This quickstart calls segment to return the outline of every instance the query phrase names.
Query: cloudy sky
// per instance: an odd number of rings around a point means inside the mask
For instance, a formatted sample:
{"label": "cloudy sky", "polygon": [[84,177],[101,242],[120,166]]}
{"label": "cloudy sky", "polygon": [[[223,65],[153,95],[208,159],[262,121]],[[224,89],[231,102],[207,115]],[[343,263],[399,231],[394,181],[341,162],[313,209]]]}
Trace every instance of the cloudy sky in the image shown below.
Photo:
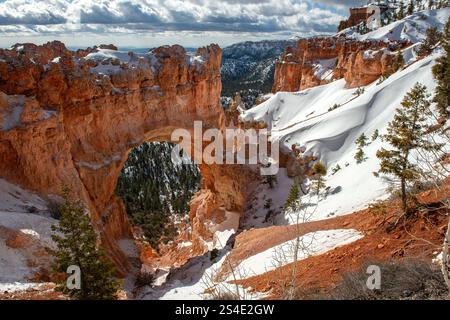
{"label": "cloudy sky", "polygon": [[67,45],[80,47],[103,43],[114,43],[120,46],[149,47],[178,43],[185,46],[194,47],[216,42],[223,46],[246,40],[283,39],[295,36],[306,36],[336,32],[337,23],[348,15],[348,7],[366,2],[362,0],[188,0],[11,0],[0,0],[0,47],[7,47],[17,42],[31,42],[40,43],[55,39],[63,40]]}

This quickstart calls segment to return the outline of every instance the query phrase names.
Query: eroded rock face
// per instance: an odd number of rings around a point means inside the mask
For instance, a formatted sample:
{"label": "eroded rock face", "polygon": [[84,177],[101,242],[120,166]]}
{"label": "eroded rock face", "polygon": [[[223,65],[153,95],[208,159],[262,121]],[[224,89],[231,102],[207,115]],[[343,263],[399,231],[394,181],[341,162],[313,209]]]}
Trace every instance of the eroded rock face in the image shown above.
{"label": "eroded rock face", "polygon": [[[118,177],[130,150],[143,142],[169,140],[173,128],[192,130],[194,120],[202,120],[204,127],[223,127],[223,113],[220,103],[221,82],[220,77],[221,49],[215,44],[199,50],[191,57],[179,46],[161,47],[143,55],[115,53],[115,46],[107,46],[74,53],[67,50],[61,42],[52,42],[41,46],[27,44],[14,46],[11,50],[0,50],[0,176],[41,194],[60,194],[63,185],[70,186],[74,193],[84,201],[90,212],[94,226],[100,233],[103,243],[121,271],[125,272],[130,268],[126,256],[115,242],[119,239],[133,236],[122,201],[114,193]],[[204,192],[214,195],[199,204],[195,202],[191,214],[195,233],[204,234],[201,229],[211,211],[223,207],[229,210],[242,208],[242,199],[238,184],[234,190],[227,186],[234,169],[219,170],[215,167],[206,167],[202,169],[204,183]],[[225,183],[219,187],[214,180],[219,176]],[[197,211],[209,212],[201,218],[197,217]]]}
{"label": "eroded rock face", "polygon": [[276,63],[273,92],[284,91],[293,92],[321,85],[337,79],[345,78],[348,88],[353,88],[369,84],[381,76],[390,73],[389,66],[393,58],[393,52],[404,47],[407,43],[402,43],[375,41],[357,41],[341,37],[331,37],[327,38],[300,39],[295,47],[288,47],[281,57]]}

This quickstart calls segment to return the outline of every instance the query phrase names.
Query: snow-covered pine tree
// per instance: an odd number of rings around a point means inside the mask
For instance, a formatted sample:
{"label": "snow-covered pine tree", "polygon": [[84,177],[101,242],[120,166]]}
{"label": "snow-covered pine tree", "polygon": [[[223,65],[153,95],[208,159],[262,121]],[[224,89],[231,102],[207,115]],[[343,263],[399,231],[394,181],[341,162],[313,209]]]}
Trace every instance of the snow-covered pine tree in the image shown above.
{"label": "snow-covered pine tree", "polygon": [[81,272],[81,289],[69,289],[66,284],[66,280],[62,280],[58,283],[57,290],[63,292],[76,299],[89,300],[114,299],[119,287],[119,282],[114,276],[115,271],[113,265],[102,248],[97,246],[97,236],[91,224],[90,218],[86,213],[83,204],[78,200],[71,200],[69,188],[64,188],[63,193],[64,202],[60,207],[60,220],[58,225],[52,226],[52,238],[58,247],[53,253],[56,257],[53,267],[54,272],[61,273],[66,273],[69,266],[74,265],[79,267]]}

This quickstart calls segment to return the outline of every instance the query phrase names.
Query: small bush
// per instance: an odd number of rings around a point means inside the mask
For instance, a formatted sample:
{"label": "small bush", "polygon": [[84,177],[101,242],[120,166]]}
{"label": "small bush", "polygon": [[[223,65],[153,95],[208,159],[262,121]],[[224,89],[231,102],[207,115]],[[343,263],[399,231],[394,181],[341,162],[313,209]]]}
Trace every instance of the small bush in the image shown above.
{"label": "small bush", "polygon": [[339,170],[340,172],[341,168],[339,164],[336,165],[336,166],[332,168],[332,175],[335,175]]}
{"label": "small bush", "polygon": [[369,204],[369,211],[374,214],[377,215],[386,215],[388,210],[389,206],[386,201],[379,201]]}
{"label": "small bush", "polygon": [[332,111],[340,107],[340,105],[336,103],[337,104],[335,104],[331,107],[328,109],[328,112]]}
{"label": "small bush", "polygon": [[140,271],[136,277],[135,282],[135,287],[139,288],[141,287],[148,286],[152,286],[155,280],[155,277],[153,273],[146,272],[142,271]]}
{"label": "small bush", "polygon": [[30,213],[37,213],[39,211],[38,208],[35,207],[35,206],[31,206],[27,208],[27,211]]}
{"label": "small bush", "polygon": [[218,249],[215,248],[211,250],[210,253],[210,259],[211,261],[215,260],[218,256],[219,252]]}
{"label": "small bush", "polygon": [[359,96],[365,93],[365,88],[358,87],[354,94],[354,95]]}
{"label": "small bush", "polygon": [[47,205],[48,211],[53,219],[60,220],[61,216],[60,204],[58,202],[51,200],[47,202]]}

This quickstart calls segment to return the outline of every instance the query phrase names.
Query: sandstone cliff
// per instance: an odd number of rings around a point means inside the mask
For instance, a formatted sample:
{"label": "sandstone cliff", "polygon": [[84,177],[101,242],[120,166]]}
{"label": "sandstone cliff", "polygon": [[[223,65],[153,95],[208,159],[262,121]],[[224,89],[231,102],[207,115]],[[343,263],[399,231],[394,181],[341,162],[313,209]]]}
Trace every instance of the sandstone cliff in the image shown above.
{"label": "sandstone cliff", "polygon": [[358,41],[341,37],[303,39],[299,40],[295,46],[287,48],[280,58],[276,63],[273,92],[284,91],[293,92],[324,84],[336,79],[345,78],[348,87],[353,88],[366,85],[391,72],[390,65],[394,57],[394,51],[404,47],[407,43],[399,42],[369,41]]}
{"label": "sandstone cliff", "polygon": [[[0,50],[0,177],[4,178],[41,194],[59,194],[63,185],[69,185],[75,194],[83,200],[90,212],[94,226],[100,233],[102,241],[121,271],[126,272],[130,267],[125,254],[117,244],[117,240],[133,236],[122,201],[114,195],[118,176],[130,150],[145,141],[169,140],[173,128],[193,129],[193,120],[202,120],[204,127],[223,127],[223,112],[219,101],[221,89],[220,73],[221,49],[216,45],[198,49],[195,55],[188,55],[181,46],[163,46],[142,55],[119,52],[111,45],[71,53],[61,42],[52,42],[41,46],[30,44],[19,44],[8,50]],[[211,167],[204,176],[204,193],[213,193],[212,197],[195,206],[195,210],[191,212],[195,233],[206,234],[201,230],[205,220],[197,217],[196,211],[207,211],[200,217],[209,217],[215,209],[239,210],[242,206],[242,196],[238,178],[232,191],[217,187],[217,173],[227,182],[226,176],[232,173],[233,169],[213,173],[215,169]],[[197,248],[200,253],[205,248]]]}

